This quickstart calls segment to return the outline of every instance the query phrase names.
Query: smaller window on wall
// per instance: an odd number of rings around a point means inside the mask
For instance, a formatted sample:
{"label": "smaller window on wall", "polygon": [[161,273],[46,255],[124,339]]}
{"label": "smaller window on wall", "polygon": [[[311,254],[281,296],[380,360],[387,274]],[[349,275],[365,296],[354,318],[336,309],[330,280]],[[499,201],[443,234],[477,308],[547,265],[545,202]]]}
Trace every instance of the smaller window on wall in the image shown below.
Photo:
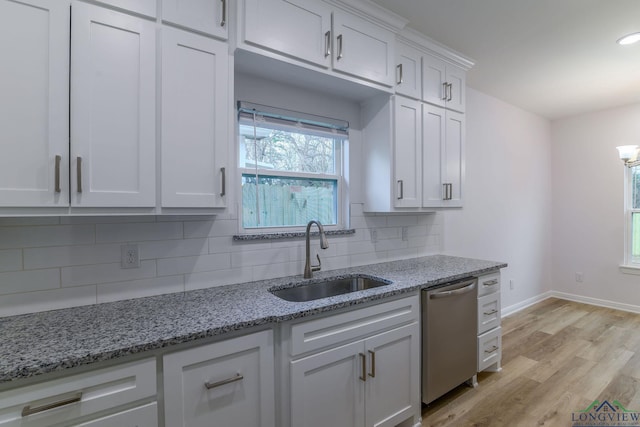
{"label": "smaller window on wall", "polygon": [[626,200],[626,234],[625,257],[625,263],[630,266],[640,267],[640,165],[627,168],[626,175],[627,173]]}
{"label": "smaller window on wall", "polygon": [[241,176],[241,225],[245,232],[260,230],[267,231],[290,230],[303,227],[312,219],[318,220],[330,229],[343,227],[344,209],[343,194],[344,190],[343,155],[348,134],[348,122],[318,117],[239,101],[238,112],[239,171]]}

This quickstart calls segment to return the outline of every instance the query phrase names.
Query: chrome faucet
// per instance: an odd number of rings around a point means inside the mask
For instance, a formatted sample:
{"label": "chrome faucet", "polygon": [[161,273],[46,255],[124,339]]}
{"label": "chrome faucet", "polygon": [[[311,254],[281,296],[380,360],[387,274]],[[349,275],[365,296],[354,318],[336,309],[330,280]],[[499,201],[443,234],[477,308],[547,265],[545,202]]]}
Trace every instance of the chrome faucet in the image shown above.
{"label": "chrome faucet", "polygon": [[318,220],[312,220],[308,222],[306,229],[306,253],[305,257],[304,278],[312,278],[312,271],[319,271],[321,268],[321,263],[319,255],[317,255],[318,265],[311,265],[310,258],[310,231],[311,227],[314,223],[318,226],[320,237],[320,245],[322,249],[327,249],[329,245],[322,225]]}

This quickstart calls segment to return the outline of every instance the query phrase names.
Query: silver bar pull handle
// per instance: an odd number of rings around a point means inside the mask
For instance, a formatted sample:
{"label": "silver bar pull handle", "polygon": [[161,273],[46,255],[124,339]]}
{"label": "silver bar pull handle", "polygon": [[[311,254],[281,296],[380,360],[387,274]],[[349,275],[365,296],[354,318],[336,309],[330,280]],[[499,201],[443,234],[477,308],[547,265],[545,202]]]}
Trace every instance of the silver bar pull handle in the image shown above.
{"label": "silver bar pull handle", "polygon": [[337,60],[339,60],[343,58],[343,35],[341,34],[337,36],[338,48]]}
{"label": "silver bar pull handle", "polygon": [[221,27],[224,27],[226,24],[227,6],[227,1],[225,0],[221,0],[222,6],[222,16],[220,24]]}
{"label": "silver bar pull handle", "polygon": [[204,385],[207,390],[208,390],[222,386],[228,384],[242,380],[244,378],[242,374],[238,373],[235,376],[227,379],[211,383],[212,382],[206,382]]}
{"label": "silver bar pull handle", "polygon": [[447,99],[447,101],[451,101],[452,99],[452,83],[449,83],[448,85],[449,91],[449,95]]}
{"label": "silver bar pull handle", "polygon": [[484,315],[488,316],[491,315],[495,314],[499,311],[496,309],[494,309],[488,312],[484,312]]}
{"label": "silver bar pull handle", "polygon": [[452,200],[453,196],[453,184],[451,183],[449,183],[449,200]]}
{"label": "silver bar pull handle", "polygon": [[220,167],[221,173],[221,190],[220,197],[224,197],[226,194],[226,169],[227,168],[223,167],[221,169]]}
{"label": "silver bar pull handle", "polygon": [[330,56],[331,54],[331,31],[327,31],[325,34],[325,58]]}
{"label": "silver bar pull handle", "polygon": [[404,82],[403,77],[403,64],[399,64],[397,65],[398,75],[397,84],[401,84]]}
{"label": "silver bar pull handle", "polygon": [[54,191],[57,193],[61,193],[60,180],[60,170],[61,156],[56,154],[55,159],[55,168],[54,183],[55,187]]}
{"label": "silver bar pull handle", "polygon": [[77,392],[71,396],[67,397],[55,402],[44,404],[40,406],[32,407],[30,405],[26,405],[23,409],[21,413],[22,417],[24,417],[57,408],[75,403],[80,402],[82,398],[82,392]]}
{"label": "silver bar pull handle", "polygon": [[359,354],[361,361],[362,370],[361,374],[362,375],[358,378],[364,382],[366,382],[366,375],[367,377],[366,368],[366,355],[362,353],[359,353]]}
{"label": "silver bar pull handle", "polygon": [[490,286],[496,285],[498,282],[498,280],[497,279],[494,279],[490,280],[485,282],[484,281],[482,285],[487,287]]}
{"label": "silver bar pull handle", "polygon": [[444,101],[446,101],[448,96],[447,93],[448,84],[447,82],[443,82],[442,84],[443,88],[443,96],[440,98]]}
{"label": "silver bar pull handle", "polygon": [[499,348],[499,347],[494,345],[490,350],[485,350],[484,352],[488,354],[492,353],[498,350]]}
{"label": "silver bar pull handle", "polygon": [[399,180],[397,181],[398,185],[398,192],[399,194],[397,198],[399,200],[403,199],[403,180]]}
{"label": "silver bar pull handle", "polygon": [[368,375],[373,378],[375,378],[375,357],[376,355],[374,351],[370,350],[368,350],[368,351],[371,356],[371,371]]}
{"label": "silver bar pull handle", "polygon": [[77,158],[77,166],[76,170],[77,178],[77,191],[78,193],[82,193],[82,159],[79,155]]}

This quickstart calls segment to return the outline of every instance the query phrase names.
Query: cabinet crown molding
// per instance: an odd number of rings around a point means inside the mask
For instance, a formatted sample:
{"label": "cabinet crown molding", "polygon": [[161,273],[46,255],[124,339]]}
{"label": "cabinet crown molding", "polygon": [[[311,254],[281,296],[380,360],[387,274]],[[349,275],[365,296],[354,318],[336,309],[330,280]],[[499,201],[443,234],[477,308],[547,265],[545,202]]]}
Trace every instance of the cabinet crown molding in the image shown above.
{"label": "cabinet crown molding", "polygon": [[397,40],[429,54],[459,67],[466,71],[472,68],[475,64],[474,60],[440,43],[409,27],[407,27],[397,34]]}

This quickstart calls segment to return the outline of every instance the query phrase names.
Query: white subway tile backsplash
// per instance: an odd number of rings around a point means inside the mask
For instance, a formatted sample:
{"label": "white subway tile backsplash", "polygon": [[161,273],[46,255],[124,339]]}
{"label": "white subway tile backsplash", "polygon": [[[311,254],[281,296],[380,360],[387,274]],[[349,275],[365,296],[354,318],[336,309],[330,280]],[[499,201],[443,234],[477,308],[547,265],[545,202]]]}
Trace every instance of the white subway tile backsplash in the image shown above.
{"label": "white subway tile backsplash", "polygon": [[41,270],[32,270],[0,273],[0,294],[11,294],[60,288],[60,273],[59,269],[43,269]]}
{"label": "white subway tile backsplash", "polygon": [[96,224],[96,242],[100,243],[119,242],[133,242],[158,240],[183,239],[183,222],[165,222],[159,223],[155,222],[153,223],[137,223],[115,224]]}
{"label": "white subway tile backsplash", "polygon": [[32,269],[58,267],[77,265],[81,265],[119,262],[120,258],[120,245],[109,244],[107,245],[90,245],[68,246],[61,246],[41,248],[32,248],[24,249],[24,265],[25,269]]}
{"label": "white subway tile backsplash", "polygon": [[[237,212],[215,216],[194,216],[64,217],[0,219],[0,316],[110,301],[288,276],[302,276],[304,265],[305,245],[304,238],[262,241],[233,241],[231,236],[238,233]],[[354,235],[328,236],[329,249],[320,250],[317,236],[311,239],[312,258],[319,252],[323,271],[441,252],[442,214],[399,215],[363,214],[361,204],[352,204],[351,227],[357,229]],[[139,244],[141,268],[120,269],[120,246],[125,243]],[[408,227],[408,241],[402,241],[402,227]],[[376,230],[376,243],[371,242],[371,230]]]}
{"label": "white subway tile backsplash", "polygon": [[58,225],[50,226],[16,227],[0,227],[0,249],[55,246],[89,244],[95,242],[95,233],[94,226],[88,225],[66,226]]}
{"label": "white subway tile backsplash", "polygon": [[158,276],[163,276],[179,274],[227,269],[231,267],[231,261],[230,254],[226,253],[220,254],[209,254],[196,256],[161,259],[157,260],[157,268]]}
{"label": "white subway tile backsplash", "polygon": [[97,285],[97,303],[109,302],[126,299],[137,298],[184,291],[184,275],[173,276],[157,277],[153,278],[104,284]]}
{"label": "white subway tile backsplash", "polygon": [[92,304],[96,303],[96,286],[85,286],[77,288],[61,288],[53,290],[34,292],[28,292],[10,295],[5,295],[0,298],[0,317],[15,315],[19,314],[43,311],[73,307]]}
{"label": "white subway tile backsplash", "polygon": [[139,268],[122,269],[120,263],[101,264],[86,266],[63,267],[61,270],[61,285],[65,287],[89,285],[155,277],[156,275],[156,260],[141,261]]}
{"label": "white subway tile backsplash", "polygon": [[23,260],[22,251],[18,249],[12,250],[0,250],[0,272],[13,271],[22,270],[23,264]]}

